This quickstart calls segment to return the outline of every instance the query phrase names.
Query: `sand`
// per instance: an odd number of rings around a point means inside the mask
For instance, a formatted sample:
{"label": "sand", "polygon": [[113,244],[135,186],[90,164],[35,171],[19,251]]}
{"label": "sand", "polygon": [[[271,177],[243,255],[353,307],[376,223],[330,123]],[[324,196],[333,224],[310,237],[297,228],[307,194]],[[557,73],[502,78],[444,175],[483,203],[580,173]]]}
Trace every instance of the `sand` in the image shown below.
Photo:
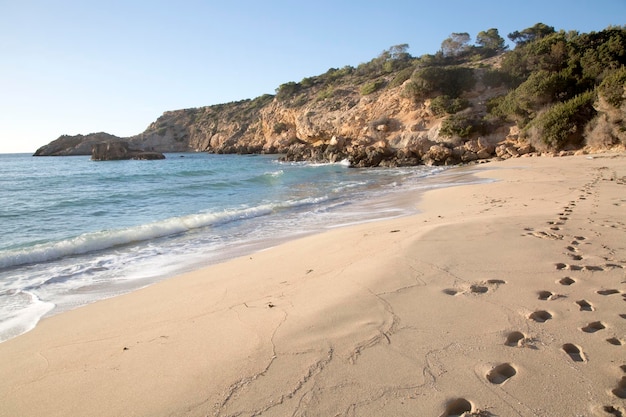
{"label": "sand", "polygon": [[476,175],[499,181],[434,190],[415,198],[421,215],[336,229],[170,279],[141,290],[47,318],[32,331],[0,345],[0,416],[450,416],[455,415],[508,416],[626,416],[626,154],[606,154],[557,158],[523,158],[480,165]]}

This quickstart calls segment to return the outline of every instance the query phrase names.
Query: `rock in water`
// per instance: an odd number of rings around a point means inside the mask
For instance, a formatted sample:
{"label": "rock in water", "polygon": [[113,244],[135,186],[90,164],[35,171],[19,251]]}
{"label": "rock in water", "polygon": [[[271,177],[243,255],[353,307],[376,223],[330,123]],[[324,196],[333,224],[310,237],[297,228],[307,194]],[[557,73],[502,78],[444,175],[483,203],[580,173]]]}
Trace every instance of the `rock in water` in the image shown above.
{"label": "rock in water", "polygon": [[136,159],[137,160],[154,160],[165,159],[165,157],[162,153],[156,152],[146,152],[139,150],[134,150],[130,149],[128,143],[123,141],[111,141],[94,144],[92,150],[91,159],[95,161],[122,160]]}

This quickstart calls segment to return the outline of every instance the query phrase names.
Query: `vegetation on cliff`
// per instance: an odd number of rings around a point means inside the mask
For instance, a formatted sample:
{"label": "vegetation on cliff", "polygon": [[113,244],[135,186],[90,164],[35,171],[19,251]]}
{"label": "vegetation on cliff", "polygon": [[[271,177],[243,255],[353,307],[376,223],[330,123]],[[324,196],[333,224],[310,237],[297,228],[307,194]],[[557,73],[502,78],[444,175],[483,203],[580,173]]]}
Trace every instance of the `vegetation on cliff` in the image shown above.
{"label": "vegetation on cliff", "polygon": [[[407,44],[395,45],[370,61],[354,67],[331,68],[323,74],[285,83],[277,87],[275,95],[266,95],[249,100],[204,107],[166,112],[141,134],[125,139],[135,148],[162,152],[181,151],[204,151],[218,153],[282,153],[286,159],[332,161],[347,158],[355,166],[434,164],[453,164],[494,156],[508,157],[530,152],[550,152],[626,145],[626,27],[610,27],[600,32],[585,33],[559,31],[539,22],[535,26],[507,35],[515,45],[511,51],[495,27],[478,33],[473,44],[468,33],[454,33],[442,42],[441,50],[433,55],[410,56]],[[84,153],[84,142],[96,139],[88,135],[79,137],[62,137],[37,151],[37,155]]]}

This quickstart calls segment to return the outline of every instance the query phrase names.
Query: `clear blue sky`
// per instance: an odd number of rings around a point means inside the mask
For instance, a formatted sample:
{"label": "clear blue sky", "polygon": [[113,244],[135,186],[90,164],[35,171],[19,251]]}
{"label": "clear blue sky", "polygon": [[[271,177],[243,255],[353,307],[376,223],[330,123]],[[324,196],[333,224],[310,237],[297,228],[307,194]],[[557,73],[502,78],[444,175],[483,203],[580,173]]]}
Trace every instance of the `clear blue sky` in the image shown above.
{"label": "clear blue sky", "polygon": [[197,1],[123,0],[96,1],[84,0],[0,0],[0,152],[31,152],[63,134],[84,134],[103,131],[120,136],[138,134],[165,111],[234,101],[274,92],[280,84],[323,73],[330,68],[367,62],[392,45],[407,43],[413,56],[436,52],[444,39],[454,32],[467,32],[474,38],[479,31],[495,27],[505,39],[507,34],[542,22],[558,30],[599,31],[611,25],[626,24],[626,0],[529,0],[514,2],[470,0],[405,0],[369,1],[318,0],[306,2],[264,0]]}

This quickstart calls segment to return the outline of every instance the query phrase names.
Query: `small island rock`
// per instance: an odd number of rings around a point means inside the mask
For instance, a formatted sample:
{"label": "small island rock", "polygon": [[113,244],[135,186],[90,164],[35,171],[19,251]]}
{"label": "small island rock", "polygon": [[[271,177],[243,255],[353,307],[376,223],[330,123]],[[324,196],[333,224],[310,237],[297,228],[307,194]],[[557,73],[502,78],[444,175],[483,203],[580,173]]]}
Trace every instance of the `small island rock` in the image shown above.
{"label": "small island rock", "polygon": [[137,150],[130,149],[128,143],[123,141],[109,141],[107,142],[98,143],[93,145],[92,150],[91,159],[95,161],[126,160],[134,159],[135,160],[156,160],[165,159],[165,157],[162,153]]}

